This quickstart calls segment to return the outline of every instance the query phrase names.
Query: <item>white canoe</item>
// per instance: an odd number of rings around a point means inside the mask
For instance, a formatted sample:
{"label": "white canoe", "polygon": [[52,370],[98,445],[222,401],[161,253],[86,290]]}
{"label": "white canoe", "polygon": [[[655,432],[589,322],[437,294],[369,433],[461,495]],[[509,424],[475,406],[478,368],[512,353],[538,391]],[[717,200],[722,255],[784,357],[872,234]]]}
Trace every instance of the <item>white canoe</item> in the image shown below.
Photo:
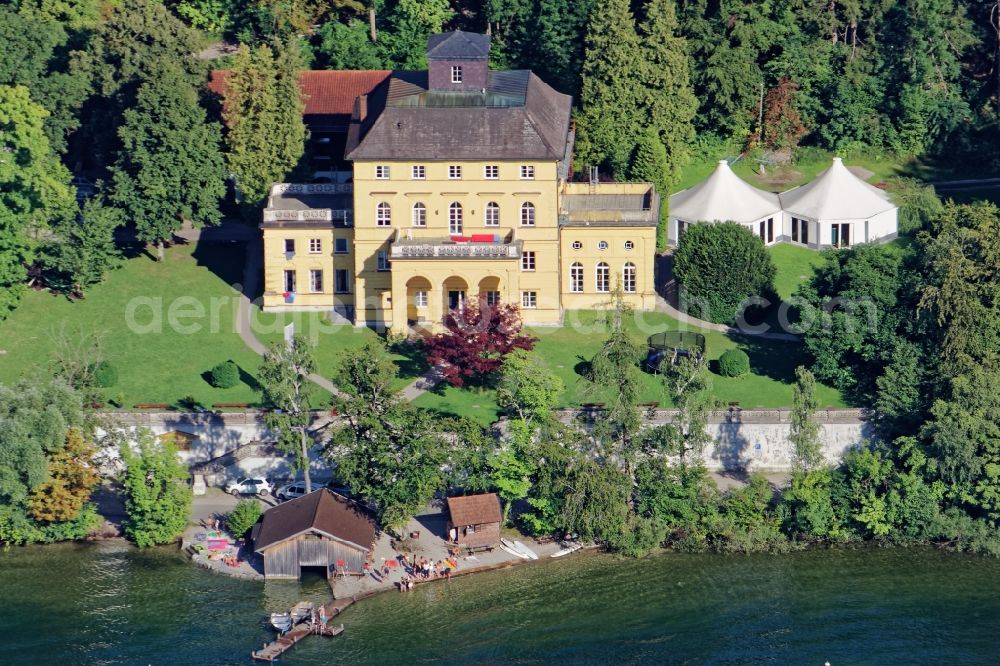
{"label": "white canoe", "polygon": [[553,558],[560,557],[573,553],[582,548],[582,544],[574,544],[564,548],[549,556]]}
{"label": "white canoe", "polygon": [[520,541],[514,541],[513,543],[516,549],[528,556],[531,559],[536,560],[538,559],[538,555],[528,547]]}
{"label": "white canoe", "polygon": [[507,543],[501,542],[499,546],[504,551],[521,559],[530,559],[527,555],[516,550],[511,544],[511,546],[505,545]]}

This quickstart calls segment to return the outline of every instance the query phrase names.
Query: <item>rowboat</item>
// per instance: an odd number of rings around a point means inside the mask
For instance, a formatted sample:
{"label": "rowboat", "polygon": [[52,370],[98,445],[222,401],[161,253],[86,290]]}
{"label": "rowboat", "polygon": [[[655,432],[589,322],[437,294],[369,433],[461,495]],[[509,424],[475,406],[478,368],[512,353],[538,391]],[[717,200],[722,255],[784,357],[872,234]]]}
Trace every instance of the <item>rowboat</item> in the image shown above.
{"label": "rowboat", "polygon": [[501,539],[501,542],[499,546],[502,550],[521,559],[530,559],[528,555],[524,553],[517,550],[513,543],[505,539]]}
{"label": "rowboat", "polygon": [[538,555],[532,550],[520,541],[514,541],[513,543],[516,549],[522,552],[526,555],[531,559],[536,560],[538,559]]}
{"label": "rowboat", "polygon": [[573,544],[570,544],[564,547],[560,550],[549,556],[553,558],[560,557],[573,553],[582,548],[582,544],[577,543]]}

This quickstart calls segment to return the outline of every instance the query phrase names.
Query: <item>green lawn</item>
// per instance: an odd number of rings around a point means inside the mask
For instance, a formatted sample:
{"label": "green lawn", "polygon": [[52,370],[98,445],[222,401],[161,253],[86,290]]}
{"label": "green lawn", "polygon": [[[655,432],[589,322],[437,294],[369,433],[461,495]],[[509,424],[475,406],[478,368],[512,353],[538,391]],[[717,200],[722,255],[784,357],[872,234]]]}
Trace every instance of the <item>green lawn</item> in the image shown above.
{"label": "green lawn", "polygon": [[783,300],[787,300],[793,295],[800,284],[809,280],[818,266],[822,263],[822,255],[818,251],[790,244],[779,244],[768,248],[776,268],[776,273],[774,282],[777,293]]}
{"label": "green lawn", "polygon": [[[765,408],[786,407],[791,405],[795,366],[807,363],[800,346],[792,343],[772,342],[746,337],[733,338],[721,333],[690,327],[681,329],[676,321],[662,313],[637,313],[628,323],[628,331],[644,349],[647,336],[667,330],[691,330],[705,335],[714,393],[722,404],[737,402],[744,408]],[[559,403],[559,407],[574,407],[584,403],[606,401],[609,391],[593,385],[583,377],[588,363],[606,338],[606,329],[600,321],[600,313],[592,311],[569,311],[566,316],[566,325],[558,328],[543,327],[528,329],[538,340],[535,350],[541,358],[563,381],[565,388]],[[496,407],[493,390],[462,390],[448,387],[420,397],[415,404],[450,414],[467,414],[487,423],[495,419]],[[740,347],[750,356],[752,374],[739,378],[728,378],[714,373],[715,362],[725,349]],[[657,377],[643,372],[641,402],[657,402],[668,406]],[[837,390],[819,384],[818,396],[821,406],[841,407],[846,405]]]}
{"label": "green lawn", "polygon": [[[237,294],[229,285],[240,282],[245,249],[242,244],[194,244],[170,247],[162,264],[142,255],[128,260],[123,268],[111,274],[106,282],[89,289],[84,300],[74,302],[46,292],[29,292],[17,309],[0,327],[0,381],[9,382],[50,364],[58,336],[79,339],[81,334],[95,334],[101,338],[107,359],[119,369],[119,384],[104,391],[110,399],[123,392],[127,407],[139,403],[175,403],[188,395],[207,406],[215,402],[254,402],[258,397],[254,375],[259,366],[259,357],[244,346],[233,325]],[[232,389],[216,389],[209,385],[202,374],[226,358],[238,363],[244,381]],[[131,304],[134,324],[148,325],[146,330],[129,325],[128,317]],[[154,324],[154,312],[159,316],[159,324]],[[185,316],[200,311],[203,316]]]}
{"label": "green lawn", "polygon": [[[830,166],[834,153],[817,150],[810,150],[798,161],[788,166],[765,166],[765,174],[760,174],[760,163],[751,158],[743,158],[731,165],[734,172],[749,183],[761,189],[777,192],[787,190],[810,181],[820,172]],[[890,156],[851,156],[843,158],[846,166],[860,166],[874,173],[869,182],[877,182],[892,176],[915,175],[910,164]],[[695,159],[682,170],[680,180],[671,193],[696,185],[713,173],[721,156],[714,159]]]}
{"label": "green lawn", "polygon": [[[313,312],[262,313],[254,309],[254,328],[258,339],[266,345],[282,340],[284,326],[294,322],[296,332],[306,336],[312,341],[319,374],[330,378],[342,351],[361,348],[368,342],[380,339],[377,333],[366,327],[357,327],[349,323],[331,323],[325,313]],[[399,351],[394,351],[390,354],[401,370],[393,386],[397,389],[403,388],[428,367],[423,360]]]}

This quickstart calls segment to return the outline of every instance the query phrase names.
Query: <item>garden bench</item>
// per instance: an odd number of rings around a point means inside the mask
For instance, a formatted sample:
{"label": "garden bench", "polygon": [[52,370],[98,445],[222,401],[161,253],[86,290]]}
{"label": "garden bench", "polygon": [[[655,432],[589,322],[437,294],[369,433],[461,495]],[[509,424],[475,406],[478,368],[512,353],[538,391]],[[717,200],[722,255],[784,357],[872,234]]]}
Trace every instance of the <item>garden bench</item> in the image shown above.
{"label": "garden bench", "polygon": [[213,403],[212,406],[214,408],[238,408],[245,409],[250,407],[249,403]]}
{"label": "garden bench", "polygon": [[494,546],[488,545],[480,545],[476,546],[466,545],[465,548],[468,555],[480,552],[491,552],[494,550]]}
{"label": "garden bench", "polygon": [[140,403],[133,406],[136,409],[159,409],[164,410],[171,409],[171,406],[169,404],[149,403]]}

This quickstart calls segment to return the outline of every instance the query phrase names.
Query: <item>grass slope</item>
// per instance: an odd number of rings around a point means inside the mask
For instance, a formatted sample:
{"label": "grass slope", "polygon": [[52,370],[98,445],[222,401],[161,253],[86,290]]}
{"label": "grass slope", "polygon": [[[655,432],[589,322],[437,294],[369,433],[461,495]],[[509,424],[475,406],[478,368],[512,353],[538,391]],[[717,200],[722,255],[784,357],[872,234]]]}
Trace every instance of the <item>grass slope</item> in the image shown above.
{"label": "grass slope", "polygon": [[[123,268],[111,274],[105,282],[90,289],[83,300],[74,302],[46,292],[29,292],[15,312],[0,325],[0,349],[7,351],[0,358],[0,381],[9,382],[49,365],[59,332],[78,339],[81,333],[98,335],[102,339],[107,359],[119,369],[119,384],[104,391],[110,399],[123,392],[127,407],[137,403],[175,403],[188,395],[207,406],[214,402],[255,402],[258,396],[254,375],[259,367],[259,357],[246,348],[233,326],[237,295],[230,285],[240,282],[245,249],[241,243],[172,246],[161,264],[144,255],[129,260]],[[232,389],[215,389],[202,375],[227,358],[239,364],[243,381]],[[150,324],[154,311],[160,314],[160,324],[147,333],[130,328],[127,318],[130,302],[135,309],[133,320],[139,324]],[[182,315],[202,310],[203,317]]]}
{"label": "grass slope", "polygon": [[[751,374],[738,378],[727,378],[712,372],[713,393],[722,404],[737,402],[744,408],[768,408],[791,406],[795,366],[808,363],[801,347],[795,344],[765,341],[748,337],[730,337],[721,333],[690,327],[681,328],[679,323],[663,313],[636,313],[627,323],[628,332],[644,350],[647,336],[666,330],[691,330],[704,334],[711,368],[715,369],[719,356],[726,350],[737,346],[747,352],[751,363]],[[565,389],[559,401],[559,407],[572,407],[589,402],[605,402],[610,394],[609,388],[595,386],[584,377],[589,361],[599,350],[608,332],[598,311],[571,311],[566,313],[566,325],[562,327],[528,329],[539,340],[534,350],[545,364],[564,381]],[[496,418],[495,392],[491,389],[460,389],[442,387],[420,397],[415,404],[449,414],[464,414],[486,423]],[[641,402],[657,402],[668,407],[658,377],[642,372]],[[845,402],[837,390],[818,384],[818,398],[821,406],[844,407]]]}
{"label": "grass slope", "polygon": [[809,280],[822,262],[822,256],[820,252],[799,246],[788,244],[778,244],[768,248],[776,268],[776,273],[774,282],[777,293],[783,300],[787,300],[793,295],[800,284]]}

